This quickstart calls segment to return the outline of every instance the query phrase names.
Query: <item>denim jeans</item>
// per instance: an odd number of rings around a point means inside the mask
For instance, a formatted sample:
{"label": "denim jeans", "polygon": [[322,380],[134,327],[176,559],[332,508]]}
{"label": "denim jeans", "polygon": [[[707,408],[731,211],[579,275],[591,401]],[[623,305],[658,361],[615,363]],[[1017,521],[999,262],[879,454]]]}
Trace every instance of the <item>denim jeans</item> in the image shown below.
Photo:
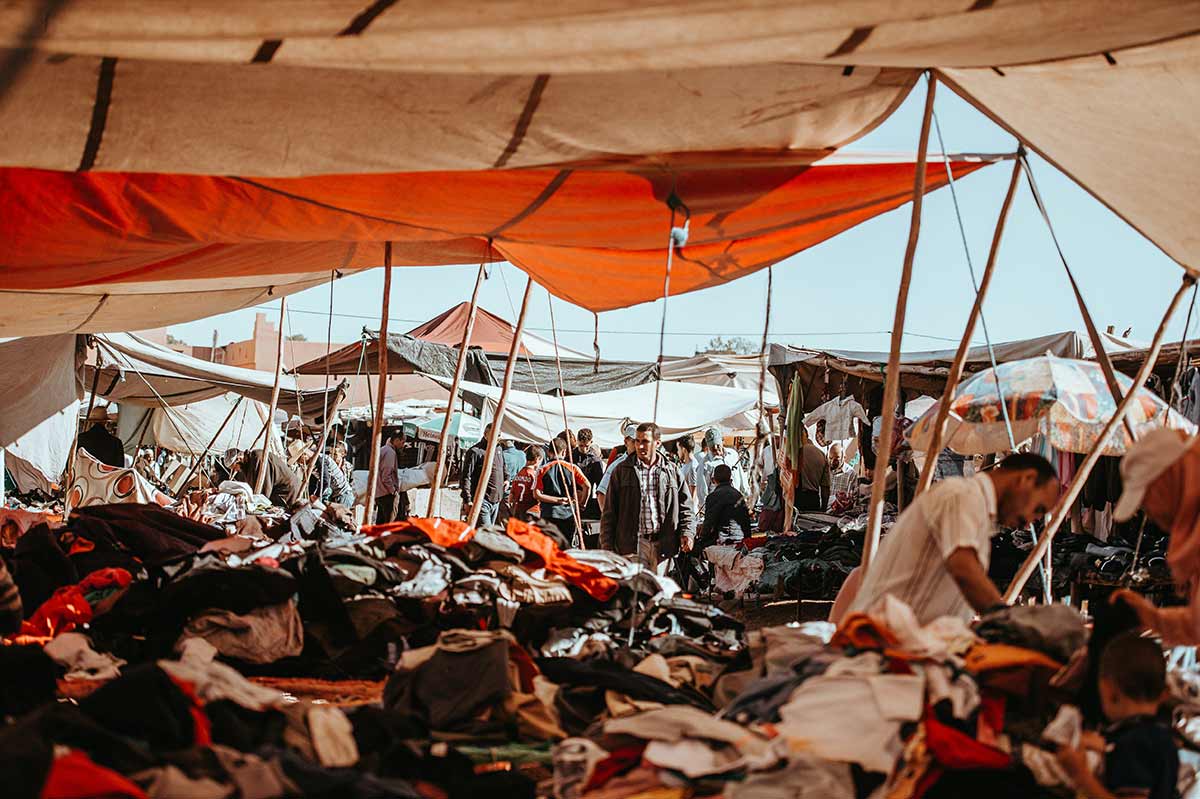
{"label": "denim jeans", "polygon": [[481,506],[478,521],[479,527],[490,525],[495,523],[499,507],[499,503],[489,501],[485,499],[481,501]]}

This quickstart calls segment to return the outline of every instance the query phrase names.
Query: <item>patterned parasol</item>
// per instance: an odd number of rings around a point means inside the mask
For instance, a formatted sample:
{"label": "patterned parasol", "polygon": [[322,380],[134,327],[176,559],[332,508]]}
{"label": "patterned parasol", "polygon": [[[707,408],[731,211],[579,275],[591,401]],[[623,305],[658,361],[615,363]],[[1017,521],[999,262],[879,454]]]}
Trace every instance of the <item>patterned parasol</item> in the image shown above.
{"label": "patterned parasol", "polygon": [[[1019,443],[1039,433],[1045,435],[1052,446],[1061,451],[1084,453],[1089,452],[1117,407],[1098,363],[1047,356],[1006,363],[979,373],[960,384],[951,403],[945,445],[959,454],[985,454],[1010,449],[1000,403],[1002,397],[1012,423],[1014,439]],[[1164,425],[1194,434],[1196,427],[1148,389],[1141,388],[1127,415],[1136,432]],[[908,432],[912,447],[920,452],[928,445],[939,408],[937,404],[929,408]],[[1122,424],[1111,436],[1103,453],[1107,455],[1123,455],[1129,442],[1129,433]],[[1119,372],[1116,379],[1123,392],[1131,390],[1132,380]]]}

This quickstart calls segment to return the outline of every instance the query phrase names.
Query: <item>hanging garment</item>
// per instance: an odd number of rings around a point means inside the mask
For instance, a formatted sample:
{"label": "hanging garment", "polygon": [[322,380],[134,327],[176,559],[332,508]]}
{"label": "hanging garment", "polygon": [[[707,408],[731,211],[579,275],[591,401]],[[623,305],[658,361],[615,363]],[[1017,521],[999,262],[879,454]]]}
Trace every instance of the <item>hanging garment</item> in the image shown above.
{"label": "hanging garment", "polygon": [[841,441],[851,438],[855,435],[853,420],[857,419],[864,424],[870,424],[865,408],[850,395],[830,400],[804,415],[804,425],[811,426],[820,420],[825,420],[825,439],[830,442]]}
{"label": "hanging garment", "polygon": [[74,477],[66,493],[64,516],[69,515],[72,509],[79,507],[116,503],[150,503],[166,506],[174,505],[174,500],[156,488],[143,476],[131,468],[117,468],[103,463],[85,451],[77,450],[73,472]]}

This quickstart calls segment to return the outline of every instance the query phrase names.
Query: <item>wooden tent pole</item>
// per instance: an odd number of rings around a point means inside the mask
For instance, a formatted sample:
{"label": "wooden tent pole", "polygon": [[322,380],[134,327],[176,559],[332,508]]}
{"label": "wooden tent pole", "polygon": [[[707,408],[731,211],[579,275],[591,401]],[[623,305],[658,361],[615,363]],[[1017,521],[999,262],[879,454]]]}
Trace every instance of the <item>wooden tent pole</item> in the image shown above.
{"label": "wooden tent pole", "polygon": [[954,360],[947,375],[947,381],[940,401],[929,444],[927,448],[925,462],[913,499],[919,496],[931,484],[938,457],[942,449],[948,415],[955,391],[963,373],[970,345],[994,271],[1007,218],[1017,190],[1022,167],[1022,159],[1016,158],[1007,192],[1003,201],[995,228],[986,266]]}
{"label": "wooden tent pole", "polygon": [[915,174],[910,228],[896,304],[886,376],[882,411],[883,415],[880,438],[880,449],[876,454],[868,521],[862,560],[862,574],[866,574],[879,543],[883,511],[887,467],[890,457],[892,437],[895,424],[895,410],[900,380],[900,368],[899,359],[913,265],[919,236],[926,181],[927,152],[936,87],[936,83],[931,77],[928,82],[927,93],[919,139]]}
{"label": "wooden tent pole", "polygon": [[389,240],[384,246],[384,280],[377,359],[378,396],[373,422],[369,461],[369,470],[366,497],[365,518],[369,524],[375,522],[375,503],[380,451],[384,417],[384,406],[387,387],[388,357],[388,324],[392,270],[392,244]]}
{"label": "wooden tent pole", "polygon": [[533,282],[529,277],[518,316],[495,414],[491,424],[491,429],[480,472],[479,483],[476,489],[467,522],[470,527],[474,527],[478,521],[483,501],[490,479],[490,475],[503,422],[509,394],[519,354]]}
{"label": "wooden tent pole", "polygon": [[450,390],[437,450],[437,461],[431,487],[426,516],[432,517],[439,516],[441,508],[440,490],[447,469],[448,451],[451,424],[456,398],[458,397],[460,384],[464,374],[468,350],[477,314],[478,298],[481,285],[485,277],[485,260],[480,264],[469,306],[468,315],[459,350],[456,367]]}
{"label": "wooden tent pole", "polygon": [[[278,404],[282,374],[282,358],[284,335],[284,326],[286,310],[286,296],[280,299],[281,304],[278,329],[277,352],[274,382],[266,425],[267,431],[272,426],[275,412]],[[268,455],[268,447],[269,439],[264,440],[263,454],[260,460],[254,488],[254,494],[261,494],[265,480]]]}
{"label": "wooden tent pole", "polygon": [[344,397],[345,391],[339,390],[337,395],[331,407],[327,408],[320,438],[317,444],[316,452],[305,470],[301,483],[302,489],[307,492],[308,483],[314,470],[318,459],[324,450],[331,426],[331,421],[336,415]]}
{"label": "wooden tent pole", "polygon": [[[81,434],[81,426],[88,423],[92,410],[94,409],[101,368],[101,355],[99,346],[96,346],[96,361],[87,410],[82,423],[77,416],[75,435],[70,449],[65,471],[65,487],[68,494],[74,477],[74,469],[78,448],[78,440]],[[85,336],[84,362],[86,363],[86,343],[91,337]]]}
{"label": "wooden tent pole", "polygon": [[1004,596],[1006,602],[1011,603],[1018,597],[1038,563],[1050,546],[1053,538],[1070,512],[1071,508],[1100,457],[1111,435],[1122,422],[1157,362],[1168,325],[1178,306],[1195,281],[1191,275],[1187,275],[1171,301],[1155,334],[1147,357],[1138,372],[1131,388],[1120,400],[1112,416],[1099,435],[1093,447],[1079,467],[1069,487],[1059,499],[1037,544],[1030,552],[1015,576]]}

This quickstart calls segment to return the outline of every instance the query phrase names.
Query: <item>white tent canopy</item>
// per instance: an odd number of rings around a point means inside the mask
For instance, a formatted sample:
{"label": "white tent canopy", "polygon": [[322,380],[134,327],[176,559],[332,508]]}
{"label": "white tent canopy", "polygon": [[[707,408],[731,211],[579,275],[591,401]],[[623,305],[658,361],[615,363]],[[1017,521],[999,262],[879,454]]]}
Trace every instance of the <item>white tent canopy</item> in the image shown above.
{"label": "white tent canopy", "polygon": [[[133,333],[111,333],[92,336],[101,357],[101,371],[97,385],[97,394],[109,400],[148,407],[185,405],[219,397],[231,392],[261,403],[269,404],[276,376],[271,372],[242,368],[201,360],[153,343]],[[339,389],[335,386],[327,396],[322,389],[306,390],[299,388],[294,377],[284,374],[280,381],[279,408],[290,414],[298,414],[308,419],[320,418],[326,408],[332,405]],[[89,389],[95,372],[92,362],[84,366],[82,380]]]}
{"label": "white tent canopy", "polygon": [[[515,390],[510,391],[501,436],[527,442],[547,442],[568,426],[573,430],[585,427],[593,430],[594,440],[601,447],[614,447],[623,444],[621,424],[626,417],[638,422],[657,421],[664,440],[702,431],[712,425],[730,426],[755,409],[758,402],[758,391],[724,387],[661,381],[657,384],[659,393],[657,415],[655,420],[655,382],[611,391],[566,397],[567,421],[562,416],[562,400],[556,397]],[[463,392],[483,397],[482,419],[486,422],[494,417],[501,388],[463,381]],[[448,379],[434,378],[448,384]]]}
{"label": "white tent canopy", "polygon": [[[263,445],[262,431],[269,409],[267,404],[228,393],[220,396],[182,405],[151,408],[122,404],[117,433],[130,453],[140,440],[143,446],[158,446],[183,455],[219,455],[228,449],[260,449]],[[268,449],[281,454],[285,454],[277,425],[268,430]]]}
{"label": "white tent canopy", "polygon": [[39,487],[44,489],[62,477],[75,435],[79,408],[75,369],[75,335],[66,334],[34,339],[21,339],[0,343],[0,372],[5,375],[5,399],[0,414],[0,445],[6,453],[6,467],[14,476],[21,491]]}

